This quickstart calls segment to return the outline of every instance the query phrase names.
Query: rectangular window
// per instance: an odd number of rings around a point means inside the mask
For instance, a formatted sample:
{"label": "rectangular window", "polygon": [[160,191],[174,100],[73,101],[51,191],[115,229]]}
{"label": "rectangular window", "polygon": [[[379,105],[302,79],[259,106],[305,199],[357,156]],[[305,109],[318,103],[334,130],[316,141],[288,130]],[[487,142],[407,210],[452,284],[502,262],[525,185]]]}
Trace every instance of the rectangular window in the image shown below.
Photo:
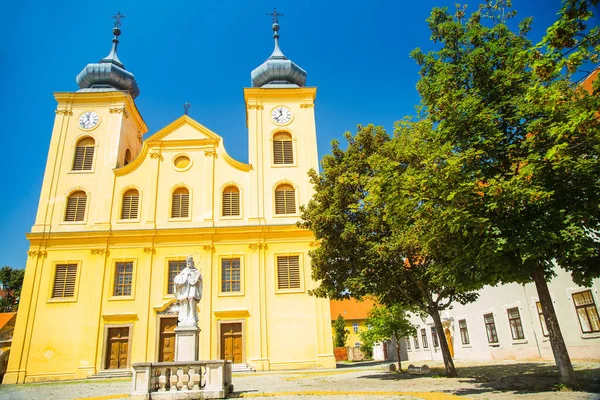
{"label": "rectangular window", "polygon": [[411,350],[411,347],[410,338],[408,337],[405,338],[406,342],[407,350]]}
{"label": "rectangular window", "polygon": [[116,265],[115,278],[113,296],[130,296],[132,292],[132,284],[133,262],[117,262]]}
{"label": "rectangular window", "polygon": [[418,337],[416,336],[413,337],[414,341],[414,345],[415,349],[419,349],[420,348],[419,345]]}
{"label": "rectangular window", "polygon": [[459,324],[461,339],[463,345],[466,345],[470,344],[470,341],[467,326],[466,320],[462,319],[464,320],[459,320]]}
{"label": "rectangular window", "polygon": [[577,315],[580,323],[581,329],[583,333],[589,333],[600,332],[600,321],[598,313],[592,294],[591,290],[580,292],[572,295]]}
{"label": "rectangular window", "polygon": [[232,258],[230,259],[222,259],[222,292],[241,292],[240,258]]}
{"label": "rectangular window", "polygon": [[181,260],[179,261],[169,261],[168,266],[169,266],[168,275],[168,285],[167,294],[174,294],[175,292],[174,278],[186,267],[186,260]]}
{"label": "rectangular window", "polygon": [[300,280],[299,257],[298,255],[294,256],[277,256],[277,269],[278,285],[278,289],[300,289]]}
{"label": "rectangular window", "polygon": [[75,286],[77,270],[77,264],[60,264],[56,266],[56,271],[54,281],[54,285],[52,294],[52,298],[57,298],[74,297],[75,291]]}
{"label": "rectangular window", "polygon": [[539,318],[543,336],[548,337],[549,335],[546,324],[542,309],[541,302],[537,301],[539,302],[536,302],[536,306]]}
{"label": "rectangular window", "polygon": [[493,313],[489,313],[484,315],[484,320],[487,334],[488,342],[491,343],[498,343],[498,340],[497,333],[494,320]]}
{"label": "rectangular window", "polygon": [[521,321],[519,312],[518,307],[513,307],[515,308],[507,309],[507,313],[512,336],[513,340],[519,340],[524,339],[524,334]]}
{"label": "rectangular window", "polygon": [[357,332],[358,334],[359,328],[359,324],[357,322],[353,322],[352,325],[353,332],[356,334]]}
{"label": "rectangular window", "polygon": [[423,347],[424,349],[427,348],[428,348],[428,342],[426,333],[426,329],[424,328],[422,329],[421,330],[421,335]]}
{"label": "rectangular window", "polygon": [[434,348],[435,347],[439,347],[439,345],[437,333],[435,327],[431,327],[432,343]]}

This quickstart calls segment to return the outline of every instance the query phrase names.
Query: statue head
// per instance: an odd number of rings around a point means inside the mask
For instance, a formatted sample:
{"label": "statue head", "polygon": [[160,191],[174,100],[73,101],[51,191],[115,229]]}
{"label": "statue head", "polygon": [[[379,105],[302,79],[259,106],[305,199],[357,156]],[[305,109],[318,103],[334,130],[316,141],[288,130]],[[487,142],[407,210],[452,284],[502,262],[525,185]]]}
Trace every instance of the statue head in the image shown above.
{"label": "statue head", "polygon": [[186,266],[190,268],[194,267],[194,261],[192,256],[187,256],[186,259]]}

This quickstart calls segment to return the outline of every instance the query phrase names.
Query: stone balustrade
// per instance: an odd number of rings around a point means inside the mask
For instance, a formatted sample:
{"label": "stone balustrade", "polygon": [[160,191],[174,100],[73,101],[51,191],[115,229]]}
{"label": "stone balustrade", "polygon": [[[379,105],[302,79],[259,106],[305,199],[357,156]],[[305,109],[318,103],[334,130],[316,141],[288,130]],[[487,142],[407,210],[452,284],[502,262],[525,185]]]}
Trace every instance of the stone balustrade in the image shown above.
{"label": "stone balustrade", "polygon": [[232,378],[232,361],[218,360],[209,361],[162,362],[152,363],[139,363],[133,364],[132,391],[131,400],[169,399],[179,400],[188,399],[216,399],[225,398],[233,391]]}

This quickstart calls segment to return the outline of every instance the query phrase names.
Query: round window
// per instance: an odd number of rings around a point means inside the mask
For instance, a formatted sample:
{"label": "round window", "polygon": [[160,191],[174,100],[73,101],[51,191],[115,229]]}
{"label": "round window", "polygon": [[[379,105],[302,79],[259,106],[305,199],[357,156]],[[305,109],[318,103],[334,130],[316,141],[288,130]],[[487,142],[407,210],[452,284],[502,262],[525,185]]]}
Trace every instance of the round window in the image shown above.
{"label": "round window", "polygon": [[190,162],[190,159],[186,156],[178,156],[174,161],[174,166],[178,169],[184,169],[189,166]]}

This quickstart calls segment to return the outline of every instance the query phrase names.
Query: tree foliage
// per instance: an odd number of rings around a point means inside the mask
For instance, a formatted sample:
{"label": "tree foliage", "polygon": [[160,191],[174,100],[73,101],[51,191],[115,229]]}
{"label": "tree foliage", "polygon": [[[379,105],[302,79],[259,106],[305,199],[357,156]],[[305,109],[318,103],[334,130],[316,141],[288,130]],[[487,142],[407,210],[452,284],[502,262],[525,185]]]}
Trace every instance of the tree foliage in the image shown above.
{"label": "tree foliage", "polygon": [[390,306],[375,306],[370,311],[366,322],[369,329],[361,332],[360,336],[363,343],[373,343],[388,340],[394,340],[396,347],[398,362],[398,371],[402,370],[401,364],[400,343],[401,338],[408,336],[414,336],[416,333],[416,327],[410,323],[408,315],[408,309],[398,305]]}
{"label": "tree foliage", "polygon": [[334,347],[345,347],[347,339],[349,335],[349,331],[345,327],[345,320],[341,314],[340,314],[334,322],[333,324],[334,336]]}
{"label": "tree foliage", "polygon": [[0,298],[0,312],[12,312],[17,311],[19,299],[20,299],[22,284],[23,286],[24,273],[24,269],[14,269],[9,266],[0,267],[0,286],[4,292],[4,297]]}
{"label": "tree foliage", "polygon": [[[598,62],[598,27],[587,30],[586,22],[592,15],[591,8],[597,1],[567,0],[557,20],[540,44],[534,46],[527,38],[532,19],[522,19],[516,32],[511,31],[506,21],[515,15],[508,0],[490,1],[467,17],[463,6],[452,14],[446,9],[434,8],[428,21],[437,49],[425,53],[418,49],[411,54],[421,67],[421,78],[417,86],[422,98],[420,121],[404,121],[403,129],[412,135],[402,134],[394,140],[418,148],[423,142],[429,144],[432,152],[427,163],[422,163],[417,169],[424,182],[411,195],[435,206],[437,212],[447,218],[434,220],[442,232],[452,232],[456,239],[439,246],[440,242],[433,237],[423,241],[427,252],[441,251],[448,256],[455,255],[454,260],[445,264],[448,273],[460,280],[476,280],[493,284],[501,282],[536,282],[561,380],[566,383],[573,381],[573,374],[546,284],[553,275],[556,264],[569,271],[577,284],[589,285],[592,279],[599,276],[600,246],[596,234],[600,229],[600,118],[600,95],[597,81],[592,91],[582,90],[571,82],[570,75],[588,61]],[[464,266],[471,264],[477,268],[465,272]],[[408,152],[397,143],[396,152]]]}

